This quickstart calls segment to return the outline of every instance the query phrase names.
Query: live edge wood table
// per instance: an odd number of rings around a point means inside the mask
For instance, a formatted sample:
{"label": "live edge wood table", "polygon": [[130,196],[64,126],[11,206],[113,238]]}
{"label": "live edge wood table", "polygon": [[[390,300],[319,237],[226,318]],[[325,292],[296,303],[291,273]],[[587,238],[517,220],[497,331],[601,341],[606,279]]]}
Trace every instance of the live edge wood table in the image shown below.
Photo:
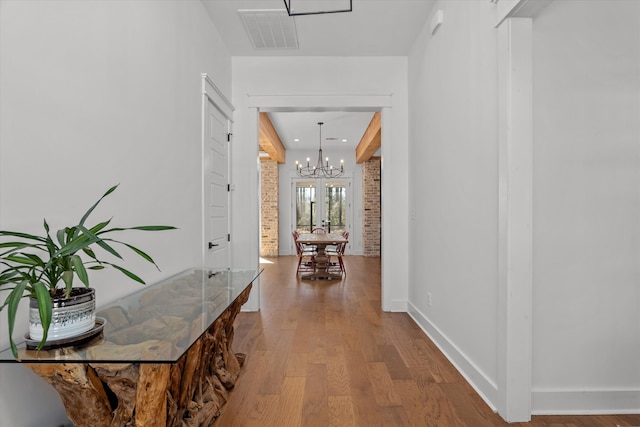
{"label": "live edge wood table", "polygon": [[323,233],[319,234],[313,233],[300,233],[297,240],[300,244],[313,246],[316,248],[315,263],[316,268],[315,272],[301,276],[304,280],[341,280],[343,275],[332,273],[328,270],[329,266],[329,257],[325,251],[327,246],[348,243],[348,241],[343,235],[334,233]]}
{"label": "live edge wood table", "polygon": [[77,427],[138,426],[210,426],[227,400],[239,374],[246,355],[232,353],[233,323],[242,306],[248,299],[252,284],[259,273],[254,270],[225,270],[215,273],[203,270],[191,269],[115,302],[97,313],[98,318],[105,321],[102,332],[84,343],[73,346],[38,351],[26,349],[24,343],[19,346],[19,359],[15,360],[10,350],[0,351],[0,362],[18,362],[26,365],[58,391],[69,418]]}

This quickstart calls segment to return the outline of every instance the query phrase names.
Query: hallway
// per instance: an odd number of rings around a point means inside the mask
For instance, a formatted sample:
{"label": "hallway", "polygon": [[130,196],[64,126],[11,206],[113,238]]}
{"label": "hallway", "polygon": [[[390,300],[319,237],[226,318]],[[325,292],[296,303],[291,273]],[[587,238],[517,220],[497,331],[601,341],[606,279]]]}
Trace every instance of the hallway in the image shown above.
{"label": "hallway", "polygon": [[238,317],[233,348],[237,352],[247,353],[247,359],[235,388],[214,426],[293,426],[439,426],[531,426],[535,427],[626,426],[640,425],[640,415],[620,416],[536,416],[531,423],[507,424],[487,406],[435,346],[405,313],[383,313],[380,309],[380,259],[357,256],[345,256],[347,275],[342,281],[323,283],[295,280],[296,256],[268,258],[261,276],[261,312],[241,313]]}

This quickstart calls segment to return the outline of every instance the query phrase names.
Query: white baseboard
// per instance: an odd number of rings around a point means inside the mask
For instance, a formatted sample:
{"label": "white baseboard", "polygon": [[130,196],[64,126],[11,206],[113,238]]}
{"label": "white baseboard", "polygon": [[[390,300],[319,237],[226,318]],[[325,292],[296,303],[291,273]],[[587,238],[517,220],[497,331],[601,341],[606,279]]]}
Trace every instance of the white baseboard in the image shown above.
{"label": "white baseboard", "polygon": [[434,325],[430,322],[428,318],[413,305],[409,301],[407,312],[441,351],[492,410],[497,413],[497,385],[489,378],[461,351]]}
{"label": "white baseboard", "polygon": [[407,312],[407,300],[403,299],[401,300],[392,300],[390,301],[390,305],[388,307],[384,307],[384,311],[391,312]]}
{"label": "white baseboard", "polygon": [[584,415],[607,414],[640,414],[640,390],[569,390],[537,389],[532,390],[532,415]]}
{"label": "white baseboard", "polygon": [[[640,414],[640,390],[633,389],[625,390],[604,389],[594,390],[569,390],[537,389],[533,388],[532,393],[532,415],[584,415],[607,414]],[[489,378],[433,324],[429,320],[423,313],[410,303],[408,303],[408,313],[429,337],[493,411],[497,413],[497,385]]]}

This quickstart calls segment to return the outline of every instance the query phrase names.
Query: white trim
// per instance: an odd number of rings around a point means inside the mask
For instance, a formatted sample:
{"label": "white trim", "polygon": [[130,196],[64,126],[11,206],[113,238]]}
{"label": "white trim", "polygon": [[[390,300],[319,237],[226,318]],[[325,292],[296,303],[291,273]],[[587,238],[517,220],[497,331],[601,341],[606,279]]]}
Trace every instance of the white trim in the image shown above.
{"label": "white trim", "polygon": [[233,112],[235,109],[231,103],[224,95],[210,78],[207,73],[201,73],[202,83],[202,94],[208,96],[216,106],[225,116],[228,120],[233,121]]}
{"label": "white trim", "polygon": [[[343,111],[377,111],[381,108],[386,107],[391,107],[392,103],[392,94],[329,94],[323,93],[321,94],[253,94],[249,95],[249,107],[256,107],[263,111],[326,111],[329,109]],[[354,100],[358,101],[354,105]]]}
{"label": "white trim", "polygon": [[471,360],[415,306],[408,302],[408,313],[417,324],[445,356],[491,409],[492,411],[498,412],[495,404],[498,391],[496,383],[487,375]]}
{"label": "white trim", "polygon": [[401,299],[392,299],[389,303],[389,304],[385,306],[385,310],[383,311],[394,312],[408,312],[409,303],[407,300]]}
{"label": "white trim", "polygon": [[[260,160],[258,151],[259,131],[259,108],[247,108],[250,113],[249,122],[251,125],[247,130],[247,141],[255,141],[255,145],[253,148],[255,151],[255,168],[250,172],[254,175],[250,177],[252,183],[249,187],[250,191],[256,190],[254,193],[250,193],[248,197],[254,200],[256,209],[252,209],[250,220],[244,226],[254,230],[250,240],[244,244],[247,246],[246,252],[250,253],[252,258],[251,264],[256,266],[251,268],[255,268],[260,269],[260,213],[260,182],[261,178],[260,173]],[[253,283],[253,287],[248,300],[242,307],[241,311],[248,312],[255,312],[260,310],[261,303],[260,296],[260,276]]]}
{"label": "white trim", "polygon": [[382,307],[382,311],[406,311],[406,301],[402,310],[394,304],[392,289],[392,284],[398,277],[402,277],[399,273],[393,270],[401,267],[392,263],[393,258],[392,254],[386,253],[393,247],[391,243],[393,238],[391,231],[399,232],[401,223],[408,227],[406,220],[402,221],[395,217],[398,211],[397,207],[390,203],[391,197],[388,197],[394,189],[390,184],[390,179],[386,177],[387,174],[391,175],[393,172],[386,167],[391,164],[390,160],[393,154],[393,147],[391,135],[391,109],[386,107],[381,109],[381,156],[380,167],[381,183],[380,188],[382,205],[381,208],[381,239],[382,243],[380,249],[382,261],[381,266],[382,286],[381,284]]}
{"label": "white trim", "polygon": [[506,19],[514,17],[530,17],[532,18],[536,16],[554,0],[502,0],[497,3],[497,19],[496,28],[500,26]]}
{"label": "white trim", "polygon": [[498,396],[497,405],[501,416],[508,422],[525,422],[531,420],[532,336],[533,238],[532,230],[533,212],[532,200],[533,187],[532,117],[533,113],[532,52],[532,32],[533,26],[531,18],[508,18],[499,29],[498,69],[499,113],[498,171],[499,175],[498,250]]}
{"label": "white trim", "polygon": [[572,415],[581,414],[585,415],[608,414],[640,414],[640,390],[636,389],[623,390],[619,389],[581,389],[569,390],[535,389],[532,393],[532,414],[537,415]]}
{"label": "white trim", "polygon": [[[206,167],[207,135],[206,137],[208,119],[207,116],[208,103],[211,102],[216,109],[221,112],[227,121],[227,133],[231,134],[233,121],[232,116],[234,108],[205,72],[200,75],[202,80],[201,131],[201,173],[200,177],[201,195],[201,265],[206,268],[207,260],[207,250],[206,219],[207,215],[205,178],[207,173]],[[229,186],[232,174],[231,165],[231,148],[228,141],[227,146],[227,176]],[[231,233],[231,227],[232,209],[230,192],[227,192],[228,213],[227,224],[228,233]],[[232,251],[231,242],[228,242],[227,253],[227,265],[232,266]]]}
{"label": "white trim", "polygon": [[[264,111],[380,111],[382,124],[382,174],[394,172],[385,169],[385,158],[392,158],[393,145],[391,141],[392,129],[392,95],[370,94],[351,95],[347,94],[301,94],[248,94],[248,107]],[[406,290],[407,282],[398,283],[397,278],[405,275],[402,265],[394,265],[393,260],[397,254],[389,253],[394,241],[406,237],[406,231],[399,232],[397,225],[392,222],[397,220],[398,210],[389,203],[385,203],[385,194],[393,194],[392,179],[382,179],[382,239],[383,243],[382,252],[381,280],[382,310],[387,311],[404,311],[404,302],[399,304],[393,300],[393,289],[391,284],[396,282],[396,287],[403,286]],[[257,113],[249,124],[250,131],[257,133],[247,136],[257,143],[258,139],[257,131],[259,124]],[[396,234],[405,234],[394,238],[392,232]]]}

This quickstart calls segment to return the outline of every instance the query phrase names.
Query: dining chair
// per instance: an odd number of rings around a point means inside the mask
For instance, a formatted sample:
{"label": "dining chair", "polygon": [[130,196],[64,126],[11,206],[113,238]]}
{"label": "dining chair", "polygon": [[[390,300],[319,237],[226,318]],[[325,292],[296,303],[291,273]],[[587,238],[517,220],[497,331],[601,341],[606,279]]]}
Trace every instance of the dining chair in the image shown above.
{"label": "dining chair", "polygon": [[317,253],[314,249],[310,248],[305,248],[298,240],[298,233],[293,230],[292,234],[296,251],[298,258],[297,269],[297,273],[310,271],[315,272],[315,256]]}
{"label": "dining chair", "polygon": [[[330,262],[328,264],[328,271],[338,272],[342,274],[346,274],[346,270],[343,259],[344,252],[346,247],[346,243],[338,244],[336,249],[327,252],[327,255],[329,255]],[[333,258],[337,259],[337,262],[331,261]]]}
{"label": "dining chair", "polygon": [[319,227],[318,228],[314,228],[312,231],[313,234],[326,234],[326,229]]}
{"label": "dining chair", "polygon": [[[346,270],[343,258],[346,248],[347,242],[336,245],[335,249],[331,249],[326,251],[329,256],[329,260],[331,260],[331,257],[335,257],[337,259],[337,263],[329,261],[329,271],[336,270],[342,274],[346,274]],[[349,232],[344,232],[343,235],[347,240],[349,236]]]}

